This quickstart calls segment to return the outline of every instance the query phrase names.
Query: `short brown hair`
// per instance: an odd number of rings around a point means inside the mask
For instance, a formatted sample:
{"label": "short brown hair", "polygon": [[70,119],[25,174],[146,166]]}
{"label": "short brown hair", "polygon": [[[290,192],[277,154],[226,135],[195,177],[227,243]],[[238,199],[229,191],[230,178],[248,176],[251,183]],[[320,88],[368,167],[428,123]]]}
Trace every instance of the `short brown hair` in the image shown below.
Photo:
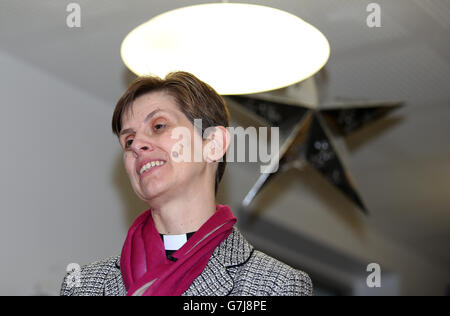
{"label": "short brown hair", "polygon": [[[202,129],[201,136],[208,127],[220,126],[229,127],[229,112],[225,100],[210,86],[193,75],[187,72],[178,71],[169,73],[164,79],[154,76],[144,76],[136,78],[130,85],[118,101],[113,114],[112,121],[112,131],[118,138],[122,127],[122,115],[131,108],[133,101],[141,95],[151,92],[163,91],[175,98],[178,107],[192,123],[194,126],[194,119],[202,119]],[[217,193],[218,186],[223,176],[226,165],[226,153],[223,158],[219,163],[216,173],[215,182],[215,193]]]}

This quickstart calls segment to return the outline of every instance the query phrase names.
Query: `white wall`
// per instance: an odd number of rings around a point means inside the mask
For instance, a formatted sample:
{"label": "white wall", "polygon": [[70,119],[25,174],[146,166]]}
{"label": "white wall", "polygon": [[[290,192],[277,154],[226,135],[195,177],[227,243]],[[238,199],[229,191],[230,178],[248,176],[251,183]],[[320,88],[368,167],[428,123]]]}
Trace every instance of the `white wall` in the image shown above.
{"label": "white wall", "polygon": [[127,227],[133,215],[126,212],[123,195],[125,191],[118,189],[117,182],[123,175],[120,163],[120,148],[110,129],[110,121],[114,105],[107,104],[51,76],[0,51],[0,85],[1,105],[0,126],[1,141],[0,172],[0,251],[1,255],[0,276],[0,295],[57,294],[68,263],[73,262],[84,264],[109,256],[119,255]]}

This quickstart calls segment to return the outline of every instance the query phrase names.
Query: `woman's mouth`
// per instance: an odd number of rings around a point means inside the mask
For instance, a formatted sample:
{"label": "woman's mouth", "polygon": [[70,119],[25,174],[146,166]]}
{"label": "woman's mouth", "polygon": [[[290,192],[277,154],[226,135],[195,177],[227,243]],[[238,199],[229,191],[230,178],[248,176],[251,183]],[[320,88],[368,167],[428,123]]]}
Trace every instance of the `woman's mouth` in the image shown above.
{"label": "woman's mouth", "polygon": [[142,167],[140,170],[140,177],[141,179],[146,175],[163,166],[166,162],[164,161],[152,161],[142,166]]}

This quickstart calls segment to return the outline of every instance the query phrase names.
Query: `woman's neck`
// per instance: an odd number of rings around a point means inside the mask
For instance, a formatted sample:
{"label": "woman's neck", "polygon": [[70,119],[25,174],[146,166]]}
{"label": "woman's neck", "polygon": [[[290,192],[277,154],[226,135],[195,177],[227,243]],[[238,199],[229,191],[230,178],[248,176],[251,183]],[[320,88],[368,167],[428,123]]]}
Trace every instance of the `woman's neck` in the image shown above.
{"label": "woman's neck", "polygon": [[206,194],[198,189],[197,193],[186,194],[176,199],[172,199],[166,202],[162,205],[158,207],[152,207],[152,215],[157,231],[162,234],[181,234],[196,231],[213,215],[216,210],[216,203],[214,193]]}

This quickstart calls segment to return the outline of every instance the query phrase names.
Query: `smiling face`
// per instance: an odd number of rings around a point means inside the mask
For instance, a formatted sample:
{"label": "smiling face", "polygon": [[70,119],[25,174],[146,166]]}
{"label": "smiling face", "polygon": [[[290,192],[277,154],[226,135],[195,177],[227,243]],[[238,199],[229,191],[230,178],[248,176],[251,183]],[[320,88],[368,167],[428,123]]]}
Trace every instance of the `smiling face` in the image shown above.
{"label": "smiling face", "polygon": [[[183,127],[190,131],[192,157],[194,149],[194,141],[204,145],[205,142],[188,119],[179,109],[174,98],[163,91],[145,93],[135,99],[129,111],[125,112],[122,117],[122,128],[119,138],[120,143],[124,152],[123,157],[125,168],[133,188],[138,197],[147,202],[159,199],[159,203],[182,196],[203,188],[207,185],[214,186],[214,177],[215,171],[208,167],[206,161],[193,162],[180,161],[176,158],[184,152],[177,150],[180,139],[171,138],[173,129]],[[155,166],[149,169],[153,162]],[[176,150],[177,154],[172,153]]]}

